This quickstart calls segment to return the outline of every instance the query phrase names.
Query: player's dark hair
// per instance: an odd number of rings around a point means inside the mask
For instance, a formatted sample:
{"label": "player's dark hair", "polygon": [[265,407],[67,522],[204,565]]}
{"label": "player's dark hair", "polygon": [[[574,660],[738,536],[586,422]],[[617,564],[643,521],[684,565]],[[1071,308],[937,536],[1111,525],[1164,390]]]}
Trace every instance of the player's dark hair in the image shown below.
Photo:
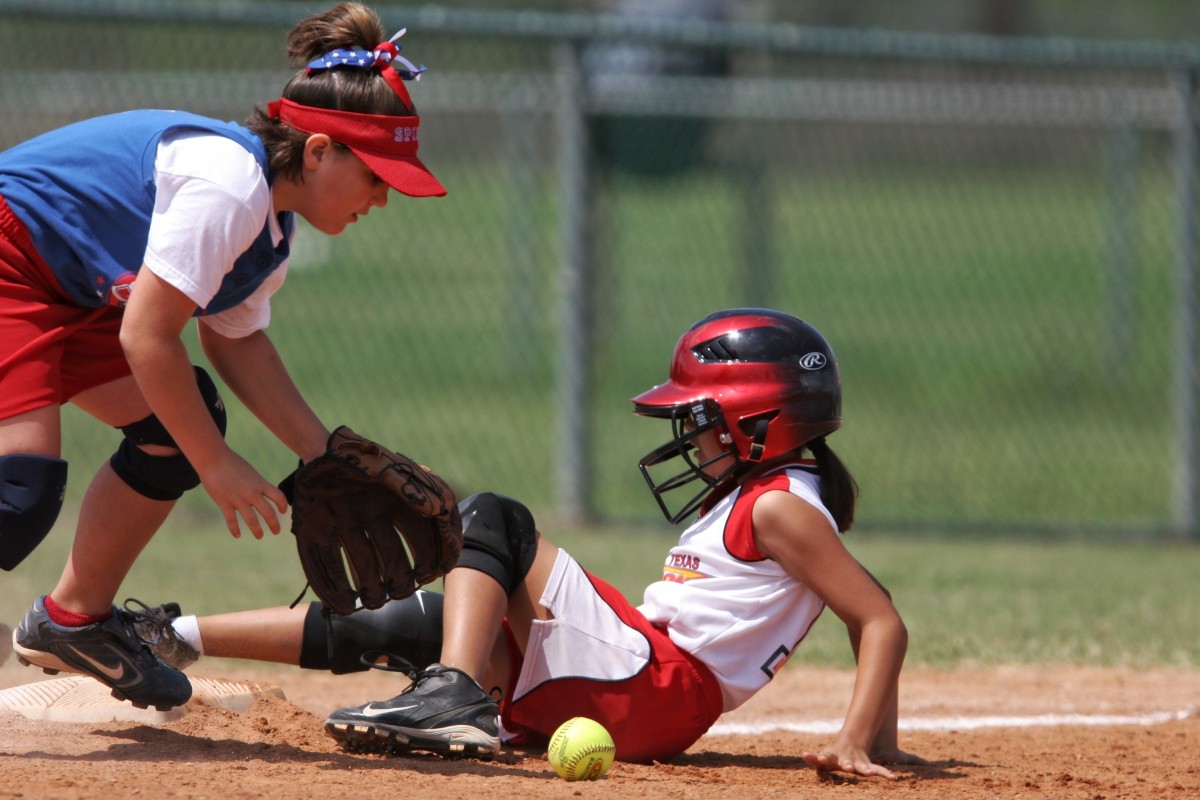
{"label": "player's dark hair", "polygon": [[821,500],[833,517],[840,532],[845,532],[852,526],[859,489],[856,481],[846,466],[828,445],[824,436],[808,441],[805,446],[815,457],[818,473],[821,479]]}
{"label": "player's dark hair", "polygon": [[[416,114],[416,109],[407,104],[377,70],[347,67],[320,70],[309,74],[304,68],[309,62],[335,49],[371,50],[389,37],[376,13],[361,3],[340,3],[330,9],[302,20],[292,28],[287,37],[287,52],[290,64],[299,68],[283,89],[282,97],[306,106],[368,114],[411,116]],[[271,118],[262,108],[256,108],[245,125],[260,137],[266,147],[271,171],[278,176],[291,179],[300,174],[304,147],[310,135]]]}

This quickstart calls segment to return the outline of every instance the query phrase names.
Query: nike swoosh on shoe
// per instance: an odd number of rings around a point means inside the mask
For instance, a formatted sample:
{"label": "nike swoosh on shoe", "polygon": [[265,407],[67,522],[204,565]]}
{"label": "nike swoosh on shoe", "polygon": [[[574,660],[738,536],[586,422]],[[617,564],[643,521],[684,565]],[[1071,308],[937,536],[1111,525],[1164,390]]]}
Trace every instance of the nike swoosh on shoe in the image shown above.
{"label": "nike swoosh on shoe", "polygon": [[366,704],[358,713],[364,716],[371,717],[376,717],[399,711],[405,711],[419,707],[420,704],[414,704],[403,706],[386,708],[378,707],[373,707],[372,704]]}
{"label": "nike swoosh on shoe", "polygon": [[119,665],[119,669],[102,663],[89,656],[74,646],[72,645],[66,645],[73,653],[77,657],[91,665],[99,672],[113,681],[118,683],[124,680],[128,672],[127,664],[122,661]]}

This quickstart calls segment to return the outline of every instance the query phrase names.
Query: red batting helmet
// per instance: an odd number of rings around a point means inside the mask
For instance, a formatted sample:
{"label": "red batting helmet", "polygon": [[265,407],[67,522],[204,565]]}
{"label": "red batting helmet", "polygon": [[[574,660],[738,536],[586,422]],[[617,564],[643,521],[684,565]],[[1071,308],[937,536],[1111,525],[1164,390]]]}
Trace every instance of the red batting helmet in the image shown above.
{"label": "red batting helmet", "polygon": [[[674,525],[695,510],[711,490],[736,473],[741,474],[755,464],[787,456],[814,439],[836,430],[841,425],[841,386],[837,363],[830,345],[814,327],[792,315],[768,309],[740,308],[715,312],[696,323],[677,341],[668,381],[631,399],[638,415],[672,419],[674,439],[643,457],[638,464],[664,514]],[[693,460],[691,441],[699,432],[719,427],[727,451],[701,464]],[[670,513],[661,495],[698,479],[706,484],[678,513]],[[656,483],[649,469],[679,457],[688,465],[683,472]],[[733,464],[716,477],[702,472],[705,466],[733,454]],[[692,430],[683,429],[687,419],[696,427]]]}

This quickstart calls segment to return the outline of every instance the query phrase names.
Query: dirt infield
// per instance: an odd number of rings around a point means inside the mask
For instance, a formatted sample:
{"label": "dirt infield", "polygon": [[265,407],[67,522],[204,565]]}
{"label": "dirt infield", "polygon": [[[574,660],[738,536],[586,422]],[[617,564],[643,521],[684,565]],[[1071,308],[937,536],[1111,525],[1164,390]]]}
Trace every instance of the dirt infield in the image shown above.
{"label": "dirt infield", "polygon": [[[391,696],[403,688],[400,677],[381,673],[336,677],[321,673],[214,660],[195,665],[192,674],[278,687],[287,699],[268,693],[243,713],[195,703],[183,717],[161,725],[132,722],[78,723],[36,721],[0,708],[0,798],[221,798],[326,798],[397,797],[477,800],[486,796],[521,798],[855,798],[1033,798],[1093,800],[1200,797],[1200,671],[1131,671],[1066,668],[1012,668],[950,671],[908,670],[902,682],[902,747],[930,759],[929,766],[902,769],[900,782],[822,775],[806,767],[798,753],[819,747],[840,717],[853,677],[851,673],[792,665],[750,704],[722,718],[711,733],[673,763],[644,766],[619,763],[599,783],[568,783],[556,777],[541,752],[506,751],[494,761],[448,761],[432,757],[388,758],[342,753],[322,731],[322,715],[333,708]],[[0,689],[51,678],[10,661],[0,668]]]}

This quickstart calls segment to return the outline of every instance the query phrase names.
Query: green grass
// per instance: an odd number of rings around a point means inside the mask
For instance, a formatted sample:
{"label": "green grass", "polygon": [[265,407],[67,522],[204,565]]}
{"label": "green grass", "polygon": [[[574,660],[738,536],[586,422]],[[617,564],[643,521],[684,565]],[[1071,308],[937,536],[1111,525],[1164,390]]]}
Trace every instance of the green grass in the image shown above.
{"label": "green grass", "polygon": [[[629,397],[665,379],[672,345],[687,325],[716,308],[763,302],[812,320],[832,342],[843,372],[845,425],[832,441],[865,489],[860,524],[877,530],[897,526],[1055,528],[1071,532],[1158,531],[1174,524],[1173,322],[1170,186],[1162,172],[1148,165],[1139,176],[1139,245],[1122,291],[1108,288],[1103,244],[1108,212],[1091,162],[1023,163],[990,168],[951,163],[934,168],[861,165],[830,171],[778,171],[769,183],[776,257],[768,298],[753,296],[741,259],[748,221],[729,173],[700,171],[658,183],[608,175],[599,188],[594,332],[589,358],[590,480],[601,522],[644,522],[654,516],[635,462],[667,436],[664,428],[631,415]],[[433,466],[463,490],[494,489],[551,509],[559,481],[561,321],[556,202],[552,177],[535,169],[521,178],[519,203],[512,202],[513,175],[482,159],[463,158],[439,170],[452,195],[423,203],[398,197],[336,240],[305,232],[295,270],[275,302],[271,334],[303,392],[328,424],[345,423]],[[229,396],[230,442],[267,476],[283,477],[294,459]],[[69,416],[63,455],[74,465],[70,498],[79,498],[85,475],[117,445],[114,433]],[[1130,317],[1115,318],[1110,305],[1123,293],[1131,302]]]}
{"label": "green grass", "polygon": [[[1012,536],[994,539],[854,532],[845,539],[850,550],[888,587],[909,628],[911,640],[908,663],[943,668],[1013,664],[1072,664],[1102,666],[1200,668],[1200,545],[1039,541]],[[214,512],[182,514],[158,535],[135,567],[119,597],[135,596],[152,604],[175,599],[190,613],[209,613],[290,604],[304,585],[290,533],[268,538],[233,540]],[[656,579],[675,532],[663,525],[554,530],[553,522],[543,522],[546,534],[585,565],[637,602],[645,585]],[[71,528],[65,519],[47,542],[5,580],[5,591],[0,599],[0,619],[13,625],[36,595],[51,589],[64,560]],[[797,663],[838,667],[853,665],[843,626],[827,610],[797,656]]]}

